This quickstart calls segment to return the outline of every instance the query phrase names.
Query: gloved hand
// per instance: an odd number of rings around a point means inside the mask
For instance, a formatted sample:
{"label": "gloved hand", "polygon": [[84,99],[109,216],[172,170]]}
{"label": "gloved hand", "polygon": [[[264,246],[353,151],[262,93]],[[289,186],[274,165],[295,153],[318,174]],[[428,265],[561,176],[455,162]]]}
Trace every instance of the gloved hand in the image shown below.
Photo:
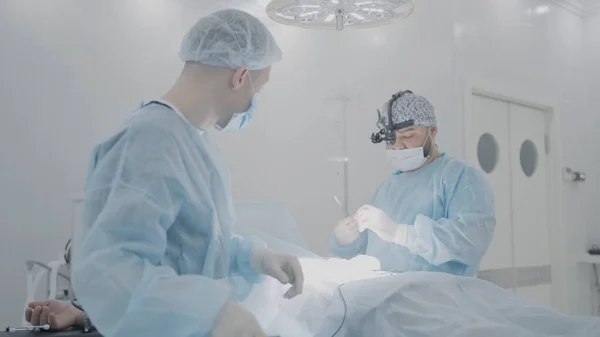
{"label": "gloved hand", "polygon": [[342,246],[348,246],[354,242],[358,239],[360,234],[359,229],[359,225],[357,221],[353,217],[349,217],[342,220],[334,227],[334,235],[337,242]]}
{"label": "gloved hand", "polygon": [[374,232],[382,239],[386,241],[406,246],[408,238],[408,226],[403,224],[397,224],[382,210],[372,206],[367,205],[362,207],[357,211],[355,216],[361,229],[369,228]]}
{"label": "gloved hand", "polygon": [[221,311],[210,333],[210,337],[267,337],[254,316],[241,305],[239,303],[232,301],[228,301]]}
{"label": "gloved hand", "polygon": [[82,326],[86,315],[83,312],[71,305],[58,300],[43,300],[41,301],[34,301],[29,303],[25,313],[26,321],[35,326],[39,326],[49,324],[52,330],[62,330],[67,329],[73,326]]}
{"label": "gloved hand", "polygon": [[267,275],[272,277],[284,284],[291,284],[292,286],[283,297],[290,299],[302,293],[303,289],[304,278],[301,265],[297,257],[286,254],[278,254],[264,247],[258,246],[253,248],[251,255],[251,266],[257,273]]}

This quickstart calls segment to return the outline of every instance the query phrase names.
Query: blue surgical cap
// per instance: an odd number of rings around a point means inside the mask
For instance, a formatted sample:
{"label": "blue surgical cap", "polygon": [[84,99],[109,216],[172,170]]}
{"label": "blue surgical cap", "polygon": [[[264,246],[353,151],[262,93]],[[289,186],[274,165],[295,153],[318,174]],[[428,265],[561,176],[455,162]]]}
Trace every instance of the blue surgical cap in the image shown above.
{"label": "blue surgical cap", "polygon": [[184,61],[197,62],[204,65],[223,68],[236,69],[246,67],[251,70],[257,70],[264,69],[281,60],[282,54],[274,38],[265,25],[257,18],[243,11],[231,9],[218,11],[202,18],[191,28],[183,39],[179,56]]}
{"label": "blue surgical cap", "polygon": [[[424,97],[410,93],[405,93],[402,97],[394,102],[392,106],[392,121],[395,125],[409,120],[413,120],[415,126],[426,127],[432,127],[437,125],[437,122],[434,109],[430,102]],[[381,110],[380,109],[381,116],[387,122],[387,114],[390,101],[388,100],[383,106]]]}

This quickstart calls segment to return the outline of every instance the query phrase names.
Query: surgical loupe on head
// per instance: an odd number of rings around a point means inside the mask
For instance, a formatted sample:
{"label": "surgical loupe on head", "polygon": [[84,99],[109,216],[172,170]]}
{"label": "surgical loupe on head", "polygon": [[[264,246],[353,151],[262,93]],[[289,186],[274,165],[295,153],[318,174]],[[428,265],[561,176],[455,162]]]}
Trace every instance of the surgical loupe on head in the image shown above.
{"label": "surgical loupe on head", "polygon": [[382,115],[380,110],[377,110],[378,114],[378,120],[376,125],[380,130],[376,133],[371,134],[371,141],[376,144],[380,143],[384,141],[390,146],[395,144],[396,139],[396,135],[395,131],[415,125],[414,120],[410,120],[404,121],[400,123],[394,124],[392,117],[392,111],[394,103],[401,99],[403,95],[408,93],[412,94],[411,90],[406,90],[393,95],[387,105],[387,117]]}

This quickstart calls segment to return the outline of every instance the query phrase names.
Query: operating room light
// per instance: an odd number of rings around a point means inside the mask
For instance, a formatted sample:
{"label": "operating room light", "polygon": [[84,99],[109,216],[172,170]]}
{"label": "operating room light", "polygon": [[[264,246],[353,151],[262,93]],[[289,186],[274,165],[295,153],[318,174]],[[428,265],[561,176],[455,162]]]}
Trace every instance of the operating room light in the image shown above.
{"label": "operating room light", "polygon": [[393,20],[407,18],[414,11],[414,4],[412,0],[290,0],[272,0],[267,6],[266,11],[269,17],[278,23],[310,29],[327,30],[342,30],[347,27],[354,28],[370,28],[390,24]]}
{"label": "operating room light", "polygon": [[537,6],[534,10],[537,15],[541,15],[545,14],[549,12],[549,6]]}

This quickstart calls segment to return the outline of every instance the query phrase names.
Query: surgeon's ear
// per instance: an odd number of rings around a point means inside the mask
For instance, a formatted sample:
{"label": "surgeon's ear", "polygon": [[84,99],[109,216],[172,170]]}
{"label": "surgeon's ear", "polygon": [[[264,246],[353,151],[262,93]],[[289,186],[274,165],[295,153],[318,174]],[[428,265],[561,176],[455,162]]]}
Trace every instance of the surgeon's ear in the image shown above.
{"label": "surgeon's ear", "polygon": [[430,133],[431,137],[435,138],[437,134],[438,129],[437,126],[433,126],[432,128],[431,126]]}
{"label": "surgeon's ear", "polygon": [[245,66],[241,68],[236,70],[233,75],[232,78],[232,83],[231,83],[233,90],[236,90],[240,88],[244,83],[248,74],[248,70]]}

